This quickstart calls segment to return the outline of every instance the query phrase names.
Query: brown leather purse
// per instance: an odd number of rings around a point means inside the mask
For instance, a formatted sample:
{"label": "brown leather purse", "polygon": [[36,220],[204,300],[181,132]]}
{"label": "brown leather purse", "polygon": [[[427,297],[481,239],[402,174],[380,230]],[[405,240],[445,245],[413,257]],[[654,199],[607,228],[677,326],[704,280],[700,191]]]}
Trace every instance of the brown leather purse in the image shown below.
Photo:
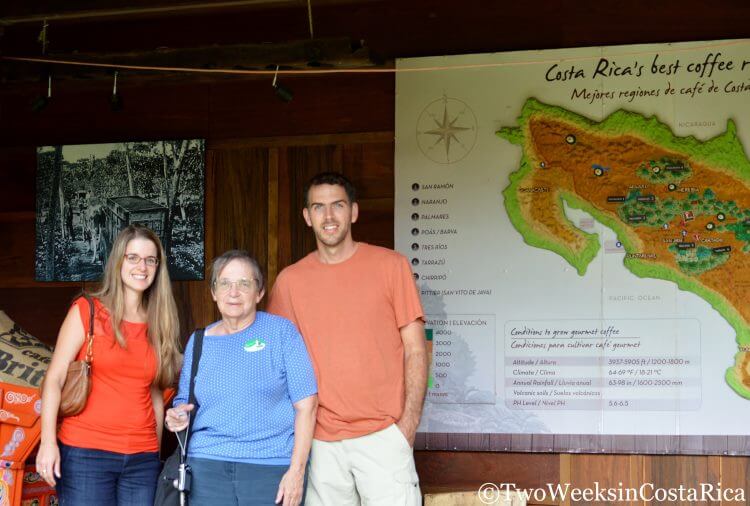
{"label": "brown leather purse", "polygon": [[[84,359],[74,361],[69,364],[65,381],[62,389],[60,402],[58,416],[64,417],[77,415],[84,409],[92,387],[91,380],[91,366],[93,362],[94,314],[94,302],[89,296],[85,295],[84,296],[89,304],[90,309],[89,328],[85,344],[86,348],[86,353]],[[43,381],[41,387],[43,390]]]}

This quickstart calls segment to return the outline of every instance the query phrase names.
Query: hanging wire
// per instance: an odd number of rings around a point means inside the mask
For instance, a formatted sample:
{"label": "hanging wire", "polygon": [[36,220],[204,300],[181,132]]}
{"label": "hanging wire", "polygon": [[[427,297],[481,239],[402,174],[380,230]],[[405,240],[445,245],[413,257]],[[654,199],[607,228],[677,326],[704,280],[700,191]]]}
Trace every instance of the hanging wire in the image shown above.
{"label": "hanging wire", "polygon": [[41,45],[41,53],[44,57],[46,54],[48,43],[48,25],[49,27],[48,20],[44,19],[41,30],[38,37],[38,41]]}
{"label": "hanging wire", "polygon": [[[142,71],[151,71],[204,74],[247,75],[311,75],[315,74],[396,73],[428,72],[479,69],[510,67],[559,63],[567,63],[599,60],[602,56],[591,56],[556,58],[510,62],[501,62],[478,64],[470,64],[435,66],[416,68],[318,68],[294,70],[254,70],[219,68],[207,69],[201,68],[134,65],[129,65],[110,63],[99,63],[47,58],[0,56],[0,60],[96,68],[112,68]],[[708,49],[713,49],[750,44],[749,40],[733,40],[685,47],[662,48],[655,50],[617,53],[616,57],[639,56],[651,56],[657,54],[669,54]]]}
{"label": "hanging wire", "polygon": [[313,31],[313,22],[312,15],[311,0],[307,0],[308,14],[309,27],[310,37],[312,39],[314,38]]}

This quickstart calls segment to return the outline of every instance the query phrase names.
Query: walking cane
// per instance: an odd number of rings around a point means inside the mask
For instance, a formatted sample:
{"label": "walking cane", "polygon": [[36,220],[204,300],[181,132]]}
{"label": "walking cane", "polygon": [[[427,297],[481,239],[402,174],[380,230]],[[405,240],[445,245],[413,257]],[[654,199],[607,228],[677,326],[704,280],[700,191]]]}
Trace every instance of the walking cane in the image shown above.
{"label": "walking cane", "polygon": [[[179,491],[179,499],[180,506],[187,506],[187,500],[186,493],[190,493],[191,481],[190,467],[186,461],[186,445],[188,438],[189,425],[188,427],[176,435],[180,448],[180,463],[178,467],[178,474],[174,484],[175,488]],[[184,441],[180,439],[180,434],[184,434]]]}

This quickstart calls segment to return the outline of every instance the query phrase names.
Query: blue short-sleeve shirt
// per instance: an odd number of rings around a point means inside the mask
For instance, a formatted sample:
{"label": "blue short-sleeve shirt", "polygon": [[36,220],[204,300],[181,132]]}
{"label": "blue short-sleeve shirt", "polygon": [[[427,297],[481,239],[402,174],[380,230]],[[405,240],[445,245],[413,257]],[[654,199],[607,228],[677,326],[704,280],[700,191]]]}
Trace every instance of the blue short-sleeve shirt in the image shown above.
{"label": "blue short-sleeve shirt", "polygon": [[[272,465],[289,465],[294,442],[294,403],[317,393],[317,385],[312,365],[302,337],[292,323],[283,318],[259,311],[252,325],[234,334],[204,337],[203,347],[195,383],[197,408],[189,449],[189,456],[209,459]],[[175,405],[187,402],[190,367],[192,362],[193,340],[192,335],[186,348]]]}

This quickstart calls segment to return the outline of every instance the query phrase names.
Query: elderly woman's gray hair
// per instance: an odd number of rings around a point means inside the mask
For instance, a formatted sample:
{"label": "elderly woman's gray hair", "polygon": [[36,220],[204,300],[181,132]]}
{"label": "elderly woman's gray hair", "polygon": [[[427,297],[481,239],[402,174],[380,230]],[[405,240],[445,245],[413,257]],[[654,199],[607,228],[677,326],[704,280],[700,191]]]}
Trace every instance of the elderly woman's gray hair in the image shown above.
{"label": "elderly woman's gray hair", "polygon": [[254,277],[258,285],[258,291],[264,290],[264,277],[260,267],[256,259],[245,250],[229,250],[224,253],[213,260],[211,267],[210,285],[212,289],[215,289],[219,274],[232,260],[239,260],[245,262],[250,266],[254,273]]}

